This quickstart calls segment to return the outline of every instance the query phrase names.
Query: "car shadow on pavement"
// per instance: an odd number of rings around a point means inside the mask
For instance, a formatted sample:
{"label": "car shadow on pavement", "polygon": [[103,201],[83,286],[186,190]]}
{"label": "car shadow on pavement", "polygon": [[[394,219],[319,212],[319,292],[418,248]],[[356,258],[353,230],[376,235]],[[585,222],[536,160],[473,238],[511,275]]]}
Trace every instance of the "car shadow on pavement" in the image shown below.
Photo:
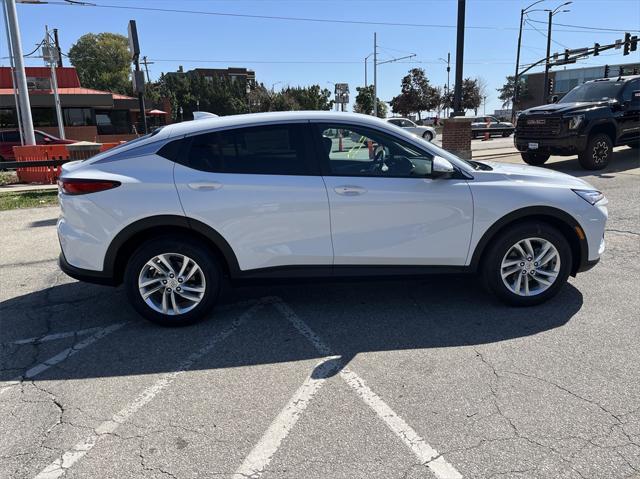
{"label": "car shadow on pavement", "polygon": [[640,150],[625,147],[613,153],[613,157],[607,167],[602,170],[586,170],[581,167],[576,156],[563,160],[545,164],[543,167],[572,175],[577,177],[590,176],[594,176],[602,178],[614,178],[609,174],[617,173],[640,168]]}
{"label": "car shadow on pavement", "polygon": [[[497,302],[480,288],[474,276],[436,276],[427,279],[378,282],[316,283],[239,288],[224,294],[221,303],[206,321],[183,328],[164,328],[145,322],[129,308],[123,290],[72,282],[0,302],[1,357],[0,381],[11,381],[24,375],[27,370],[79,345],[93,331],[123,322],[124,326],[36,376],[33,380],[55,380],[144,375],[173,371],[187,356],[230,326],[254,304],[264,301],[263,306],[192,367],[204,370],[279,363],[321,358],[317,351],[272,303],[277,302],[287,305],[346,365],[357,353],[470,346],[527,337],[564,326],[582,307],[582,293],[568,283],[555,298],[539,306],[527,308],[511,308]],[[15,344],[19,340],[70,331],[86,331],[80,335],[26,344]]]}

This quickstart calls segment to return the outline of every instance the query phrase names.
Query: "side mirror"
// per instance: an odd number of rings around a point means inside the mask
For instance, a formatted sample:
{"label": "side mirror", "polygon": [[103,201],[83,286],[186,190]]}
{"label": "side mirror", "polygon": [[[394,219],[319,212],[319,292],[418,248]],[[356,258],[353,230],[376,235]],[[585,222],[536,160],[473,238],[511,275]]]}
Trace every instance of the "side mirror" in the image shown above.
{"label": "side mirror", "polygon": [[434,178],[439,177],[448,177],[452,175],[455,171],[453,165],[447,160],[439,156],[434,156],[432,163],[432,169],[431,173]]}
{"label": "side mirror", "polygon": [[560,100],[559,99],[558,95],[553,95],[551,99],[551,103],[555,104],[556,103]]}

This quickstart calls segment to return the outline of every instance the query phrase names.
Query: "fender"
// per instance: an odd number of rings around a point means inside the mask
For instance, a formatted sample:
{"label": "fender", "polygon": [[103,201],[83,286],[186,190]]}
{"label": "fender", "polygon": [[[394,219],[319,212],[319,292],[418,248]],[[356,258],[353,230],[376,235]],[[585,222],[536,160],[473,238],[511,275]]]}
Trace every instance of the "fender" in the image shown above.
{"label": "fender", "polygon": [[[552,218],[566,226],[564,234],[570,229],[574,236],[575,240],[579,246],[579,251],[575,252],[579,254],[578,261],[574,261],[572,268],[572,274],[578,271],[588,259],[588,243],[583,233],[582,238],[576,231],[576,227],[582,229],[578,221],[572,216],[564,211],[553,207],[545,206],[531,206],[512,211],[499,219],[485,232],[476,246],[471,259],[470,266],[472,270],[478,270],[482,256],[489,243],[498,232],[503,228],[516,221],[523,219],[529,219],[537,217],[541,219],[548,218]],[[571,247],[571,238],[568,238],[570,242]]]}
{"label": "fender", "polygon": [[103,273],[104,275],[115,279],[118,255],[121,251],[123,246],[132,238],[136,235],[150,229],[168,227],[178,227],[191,230],[203,236],[214,246],[220,251],[227,265],[232,276],[236,276],[240,269],[237,259],[230,245],[219,233],[209,226],[197,220],[177,215],[159,215],[139,220],[123,228],[113,239],[107,250],[103,264]]}

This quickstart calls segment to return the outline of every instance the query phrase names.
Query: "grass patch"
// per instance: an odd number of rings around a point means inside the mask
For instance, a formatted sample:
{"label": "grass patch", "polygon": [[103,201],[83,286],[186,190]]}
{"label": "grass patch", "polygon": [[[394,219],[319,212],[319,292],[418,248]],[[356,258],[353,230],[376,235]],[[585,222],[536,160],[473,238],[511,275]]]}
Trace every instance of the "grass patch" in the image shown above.
{"label": "grass patch", "polygon": [[58,205],[57,190],[45,190],[43,191],[11,192],[9,193],[0,193],[0,211],[3,211],[22,208],[29,208]]}

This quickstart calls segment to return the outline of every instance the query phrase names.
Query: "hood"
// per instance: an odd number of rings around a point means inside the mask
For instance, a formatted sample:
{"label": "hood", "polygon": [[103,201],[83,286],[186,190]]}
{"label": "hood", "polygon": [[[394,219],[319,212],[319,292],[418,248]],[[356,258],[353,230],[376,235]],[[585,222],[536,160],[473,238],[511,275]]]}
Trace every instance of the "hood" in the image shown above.
{"label": "hood", "polygon": [[531,108],[522,112],[524,115],[562,113],[572,113],[570,112],[585,110],[598,107],[606,106],[610,105],[608,101],[598,101],[596,102],[583,102],[561,103],[548,104]]}
{"label": "hood", "polygon": [[479,173],[482,175],[499,175],[503,178],[518,182],[536,183],[540,184],[562,186],[569,188],[580,189],[587,189],[596,190],[593,186],[583,180],[570,175],[545,168],[535,167],[527,165],[513,164],[488,161],[481,162],[494,168],[490,171],[481,171],[474,172],[474,176]]}

